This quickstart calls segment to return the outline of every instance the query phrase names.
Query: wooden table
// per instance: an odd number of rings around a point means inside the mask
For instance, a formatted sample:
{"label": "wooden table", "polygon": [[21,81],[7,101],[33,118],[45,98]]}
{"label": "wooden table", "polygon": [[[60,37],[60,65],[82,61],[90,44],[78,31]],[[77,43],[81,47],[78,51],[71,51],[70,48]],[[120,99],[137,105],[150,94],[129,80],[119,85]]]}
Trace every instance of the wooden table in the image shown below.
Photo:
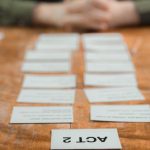
{"label": "wooden table", "polygon": [[[94,122],[90,121],[89,116],[89,109],[90,105],[82,90],[84,86],[83,83],[84,63],[83,58],[83,50],[81,47],[80,51],[74,53],[72,60],[72,73],[74,73],[78,76],[76,101],[74,105],[74,124],[21,124],[17,125],[13,124],[9,124],[11,114],[13,106],[50,106],[50,104],[39,104],[17,103],[16,100],[19,93],[20,92],[23,79],[23,74],[21,71],[21,67],[24,57],[25,49],[31,46],[34,40],[39,34],[47,31],[51,32],[51,30],[45,29],[15,28],[0,28],[0,31],[3,31],[6,35],[6,39],[0,42],[0,150],[46,150],[50,149],[50,133],[51,129],[62,128],[68,129],[69,128],[117,128],[119,132],[120,139],[124,150],[150,150],[150,123],[123,123],[101,122]],[[122,104],[150,104],[150,28],[126,28],[124,29],[119,29],[112,31],[122,33],[125,37],[130,49],[132,48],[134,44],[138,39],[142,39],[142,43],[137,53],[133,57],[133,61],[136,67],[139,86],[146,98],[146,101],[128,102],[122,102]],[[113,104],[119,104],[117,103],[110,103]]]}

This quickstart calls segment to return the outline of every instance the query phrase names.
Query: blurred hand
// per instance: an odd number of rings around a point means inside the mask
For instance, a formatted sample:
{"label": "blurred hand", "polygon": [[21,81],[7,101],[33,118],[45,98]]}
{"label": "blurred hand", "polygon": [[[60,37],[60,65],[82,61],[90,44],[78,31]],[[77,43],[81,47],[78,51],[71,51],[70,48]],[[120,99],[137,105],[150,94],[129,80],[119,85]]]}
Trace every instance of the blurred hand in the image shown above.
{"label": "blurred hand", "polygon": [[109,15],[107,12],[109,7],[107,6],[106,1],[107,0],[75,0],[77,1],[63,3],[61,4],[47,4],[49,3],[38,4],[34,11],[33,19],[34,17],[34,23],[44,25],[48,25],[46,26],[53,25],[59,27],[63,27],[79,29],[87,29],[100,30],[107,29],[108,27],[108,21],[110,20]]}
{"label": "blurred hand", "polygon": [[71,2],[66,5],[66,10],[67,14],[64,20],[64,22],[65,26],[69,26],[73,28],[80,29],[87,29],[100,30],[104,30],[108,28],[108,21],[110,20],[109,15],[107,12],[109,8],[106,0],[76,0],[75,2]]}
{"label": "blurred hand", "polygon": [[85,29],[100,30],[104,30],[108,29],[112,27],[116,27],[121,26],[138,24],[140,20],[137,12],[133,2],[131,1],[127,1],[105,0],[77,0],[64,3],[66,2],[59,4],[54,4],[44,3],[38,4],[34,11],[33,18],[34,23],[37,24],[46,25],[48,26],[53,25],[59,27],[65,27],[70,29],[87,30]]}
{"label": "blurred hand", "polygon": [[124,26],[131,25],[136,25],[140,23],[140,18],[136,9],[133,1],[127,0],[127,1],[107,0],[87,0],[89,1],[83,0],[85,1],[79,2],[82,4],[77,3],[71,7],[69,9],[70,18],[68,18],[68,21],[70,25],[75,26],[82,28],[87,28],[91,29],[104,30],[114,27]]}

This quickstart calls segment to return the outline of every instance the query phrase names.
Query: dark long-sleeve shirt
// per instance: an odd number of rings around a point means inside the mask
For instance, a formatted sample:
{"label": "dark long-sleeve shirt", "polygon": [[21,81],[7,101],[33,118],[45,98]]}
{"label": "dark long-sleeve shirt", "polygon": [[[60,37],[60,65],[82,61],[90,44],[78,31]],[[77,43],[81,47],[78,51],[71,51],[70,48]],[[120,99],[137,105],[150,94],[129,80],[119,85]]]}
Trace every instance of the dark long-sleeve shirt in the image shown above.
{"label": "dark long-sleeve shirt", "polygon": [[31,25],[32,21],[32,16],[33,10],[37,3],[40,2],[60,2],[64,0],[0,0],[0,25],[12,25],[16,24],[25,25],[23,24]]}

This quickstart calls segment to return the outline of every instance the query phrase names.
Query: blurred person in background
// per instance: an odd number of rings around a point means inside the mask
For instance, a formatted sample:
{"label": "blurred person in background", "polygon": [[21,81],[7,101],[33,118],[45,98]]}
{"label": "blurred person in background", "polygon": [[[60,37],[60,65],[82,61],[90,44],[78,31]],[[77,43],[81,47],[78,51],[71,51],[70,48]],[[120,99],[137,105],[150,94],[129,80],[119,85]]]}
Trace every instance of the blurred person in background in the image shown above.
{"label": "blurred person in background", "polygon": [[[82,30],[92,29],[93,30],[104,30],[116,27],[124,26],[143,25],[150,25],[150,0],[68,0],[64,1],[58,0],[0,0],[0,25],[26,25],[49,26],[53,26],[63,28],[68,28]],[[52,3],[54,2],[60,2],[58,3]]]}

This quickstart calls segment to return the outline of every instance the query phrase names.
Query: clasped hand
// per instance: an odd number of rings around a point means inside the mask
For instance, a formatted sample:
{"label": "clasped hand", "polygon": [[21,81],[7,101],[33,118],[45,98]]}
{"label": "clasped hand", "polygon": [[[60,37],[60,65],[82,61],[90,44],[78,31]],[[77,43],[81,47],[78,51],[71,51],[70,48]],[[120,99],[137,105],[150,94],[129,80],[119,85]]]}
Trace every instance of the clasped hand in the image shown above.
{"label": "clasped hand", "polygon": [[137,12],[133,2],[131,1],[126,1],[106,0],[75,0],[77,1],[65,2],[60,4],[56,4],[42,3],[38,5],[34,11],[34,23],[44,25],[50,26],[51,25],[59,27],[65,27],[71,29],[85,30],[89,29],[96,30],[106,30],[113,27],[138,24],[140,20]]}

